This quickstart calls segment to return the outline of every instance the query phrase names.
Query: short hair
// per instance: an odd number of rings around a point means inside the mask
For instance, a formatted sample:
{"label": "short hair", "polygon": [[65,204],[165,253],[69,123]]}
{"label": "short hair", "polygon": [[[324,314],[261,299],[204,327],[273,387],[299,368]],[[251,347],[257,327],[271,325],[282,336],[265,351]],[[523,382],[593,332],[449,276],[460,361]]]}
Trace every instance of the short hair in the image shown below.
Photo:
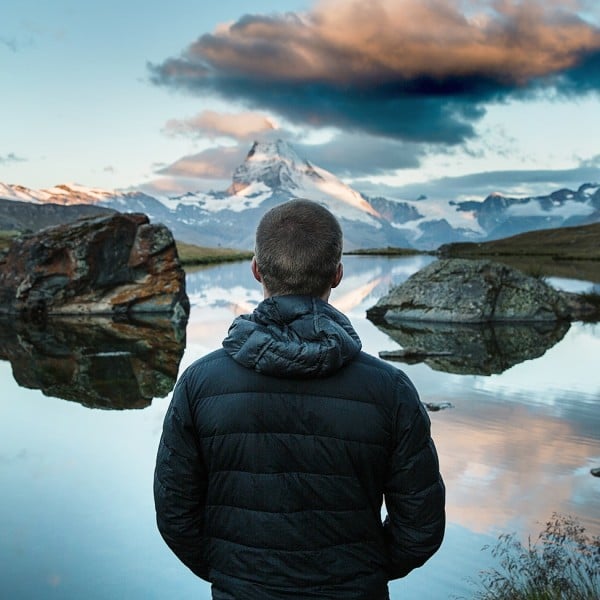
{"label": "short hair", "polygon": [[271,295],[307,295],[319,297],[326,293],[331,286],[341,260],[343,241],[343,234],[339,223],[333,214],[321,204],[305,199],[294,199],[270,209],[262,218],[256,230],[255,259],[265,287]]}

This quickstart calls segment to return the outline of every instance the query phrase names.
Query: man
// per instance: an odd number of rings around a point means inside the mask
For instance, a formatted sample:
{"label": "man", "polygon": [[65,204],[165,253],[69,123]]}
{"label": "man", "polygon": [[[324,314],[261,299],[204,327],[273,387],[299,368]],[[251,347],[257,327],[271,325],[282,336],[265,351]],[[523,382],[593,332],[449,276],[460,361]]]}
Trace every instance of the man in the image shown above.
{"label": "man", "polygon": [[[158,452],[154,489],[159,531],[174,553],[198,576],[211,582],[214,600],[349,599],[379,600],[388,598],[387,582],[423,564],[440,546],[445,529],[444,490],[427,415],[410,380],[401,370],[362,352],[360,340],[346,317],[327,303],[331,290],[342,281],[342,232],[335,216],[318,204],[305,200],[294,200],[267,211],[257,228],[255,254],[251,268],[266,297],[251,314],[235,319],[220,349],[195,362],[181,375],[169,407]],[[384,496],[388,515],[382,524],[381,509]]]}

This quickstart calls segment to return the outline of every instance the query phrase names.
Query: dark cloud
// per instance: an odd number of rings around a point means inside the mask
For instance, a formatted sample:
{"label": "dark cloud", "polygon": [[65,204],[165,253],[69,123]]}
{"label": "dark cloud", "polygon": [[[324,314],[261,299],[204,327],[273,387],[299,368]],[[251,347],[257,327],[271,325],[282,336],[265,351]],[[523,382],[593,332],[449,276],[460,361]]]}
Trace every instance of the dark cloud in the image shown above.
{"label": "dark cloud", "polygon": [[340,0],[323,0],[307,15],[244,16],[231,26],[223,26],[213,33],[203,35],[179,56],[149,67],[153,83],[202,95],[214,94],[252,108],[272,111],[293,123],[312,126],[333,126],[351,133],[359,132],[411,142],[458,144],[474,136],[474,125],[484,114],[487,103],[549,92],[570,95],[600,90],[600,27],[579,17],[575,9],[577,2],[488,0],[382,0],[371,2]]}
{"label": "dark cloud", "polygon": [[24,158],[20,157],[15,154],[11,152],[3,156],[0,155],[0,164],[4,164],[4,165],[12,163],[20,162],[24,162],[27,160]]}

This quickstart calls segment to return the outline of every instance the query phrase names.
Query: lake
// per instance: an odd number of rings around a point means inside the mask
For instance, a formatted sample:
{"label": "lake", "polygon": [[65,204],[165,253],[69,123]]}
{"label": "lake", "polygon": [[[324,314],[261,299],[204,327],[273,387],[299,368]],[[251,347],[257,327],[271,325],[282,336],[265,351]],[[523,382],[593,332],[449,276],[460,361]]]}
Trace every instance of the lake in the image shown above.
{"label": "lake", "polygon": [[[3,324],[0,354],[0,597],[15,599],[97,599],[210,598],[210,588],[185,569],[164,544],[155,527],[152,487],[154,461],[163,419],[177,372],[219,345],[234,316],[251,311],[262,295],[250,272],[249,261],[191,271],[187,276],[187,289],[192,307],[186,331],[171,331],[169,323],[111,324],[86,320],[53,324],[42,330]],[[429,414],[447,489],[447,531],[443,547],[425,566],[390,586],[392,599],[469,597],[474,589],[468,580],[494,561],[481,547],[494,543],[501,532],[514,532],[534,540],[554,511],[576,516],[589,534],[600,535],[600,479],[589,474],[592,467],[600,467],[600,324],[574,323],[557,331],[493,331],[475,339],[479,354],[456,361],[430,361],[413,364],[394,363],[412,378],[424,402],[450,407]],[[419,256],[410,258],[344,257],[345,279],[332,295],[330,302],[349,316],[369,354],[397,350],[405,332],[383,331],[366,319],[365,313],[388,289],[431,261],[431,257]],[[558,280],[553,284],[579,291],[592,286],[586,282]],[[492,338],[511,341],[489,351],[503,358],[481,355]],[[459,346],[462,339],[447,331],[442,337]]]}

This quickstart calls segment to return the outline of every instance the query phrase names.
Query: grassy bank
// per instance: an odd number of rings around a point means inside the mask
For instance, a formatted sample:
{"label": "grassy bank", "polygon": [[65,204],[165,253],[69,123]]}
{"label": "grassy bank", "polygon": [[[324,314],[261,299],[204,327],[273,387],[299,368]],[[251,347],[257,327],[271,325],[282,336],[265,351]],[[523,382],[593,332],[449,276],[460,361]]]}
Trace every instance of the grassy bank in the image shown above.
{"label": "grassy bank", "polygon": [[247,251],[242,251],[226,248],[219,248],[203,247],[178,241],[176,242],[179,257],[183,266],[206,265],[243,260],[247,260],[253,257],[253,252]]}
{"label": "grassy bank", "polygon": [[532,231],[502,239],[478,243],[454,243],[441,246],[436,253],[441,257],[448,258],[487,258],[507,264],[534,276],[572,278],[600,283],[600,223],[594,223],[589,225]]}
{"label": "grassy bank", "polygon": [[587,260],[600,261],[600,223],[594,223],[589,225],[532,231],[502,239],[478,243],[467,242],[447,244],[439,247],[438,254],[447,257],[464,257],[462,258],[489,256],[534,256],[552,258],[559,260]]}
{"label": "grassy bank", "polygon": [[594,223],[589,225],[532,231],[506,238],[485,242],[459,242],[442,245],[435,251],[428,252],[412,249],[391,247],[376,249],[364,249],[348,252],[345,254],[389,256],[408,256],[416,254],[434,254],[442,258],[455,258],[488,259],[504,263],[536,277],[555,277],[584,280],[600,284],[600,223]]}
{"label": "grassy bank", "polygon": [[345,255],[356,255],[379,256],[410,256],[430,253],[426,251],[408,248],[390,247],[389,246],[385,248],[360,249],[344,252]]}
{"label": "grassy bank", "polygon": [[[249,251],[242,251],[225,248],[219,248],[203,247],[178,241],[176,242],[179,257],[183,266],[206,265],[250,259],[254,254]],[[21,233],[14,231],[6,231],[0,230],[0,252],[7,249],[10,245],[11,241]]]}
{"label": "grassy bank", "polygon": [[0,252],[8,248],[12,240],[19,235],[19,232],[13,231],[0,230]]}

